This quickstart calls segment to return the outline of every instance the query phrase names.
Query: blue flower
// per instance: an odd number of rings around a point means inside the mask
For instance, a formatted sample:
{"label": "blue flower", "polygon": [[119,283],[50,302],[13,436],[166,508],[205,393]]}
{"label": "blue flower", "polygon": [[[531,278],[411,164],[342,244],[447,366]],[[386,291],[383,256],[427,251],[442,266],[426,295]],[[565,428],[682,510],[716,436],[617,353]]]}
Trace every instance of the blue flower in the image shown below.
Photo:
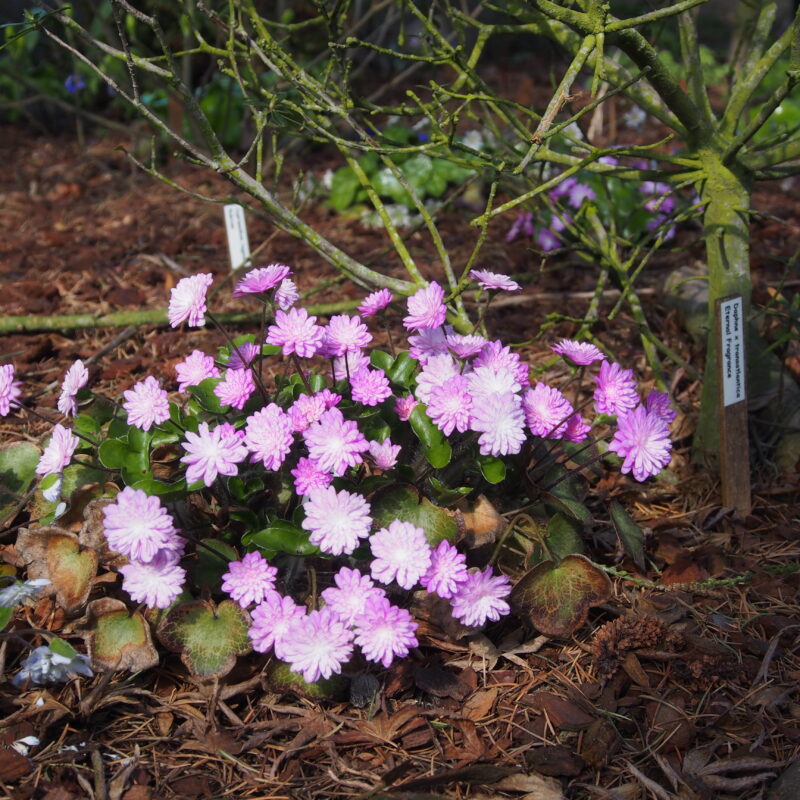
{"label": "blue flower", "polygon": [[75,73],[71,73],[64,81],[64,85],[67,91],[71,94],[76,94],[85,88],[85,82],[79,74]]}

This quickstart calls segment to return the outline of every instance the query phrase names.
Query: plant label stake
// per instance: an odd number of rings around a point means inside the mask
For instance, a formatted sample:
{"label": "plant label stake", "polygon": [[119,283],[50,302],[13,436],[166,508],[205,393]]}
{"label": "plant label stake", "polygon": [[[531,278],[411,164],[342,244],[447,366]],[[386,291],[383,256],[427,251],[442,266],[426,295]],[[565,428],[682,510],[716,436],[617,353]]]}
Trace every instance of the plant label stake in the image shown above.
{"label": "plant label stake", "polygon": [[224,215],[231,266],[234,272],[247,264],[250,256],[250,248],[243,206],[236,204],[226,204],[224,208]]}
{"label": "plant label stake", "polygon": [[720,470],[723,506],[735,508],[742,515],[749,514],[751,507],[747,406],[746,388],[747,384],[744,327],[744,309],[742,295],[717,299],[716,307],[716,324],[719,359],[719,385],[720,441],[721,445]]}

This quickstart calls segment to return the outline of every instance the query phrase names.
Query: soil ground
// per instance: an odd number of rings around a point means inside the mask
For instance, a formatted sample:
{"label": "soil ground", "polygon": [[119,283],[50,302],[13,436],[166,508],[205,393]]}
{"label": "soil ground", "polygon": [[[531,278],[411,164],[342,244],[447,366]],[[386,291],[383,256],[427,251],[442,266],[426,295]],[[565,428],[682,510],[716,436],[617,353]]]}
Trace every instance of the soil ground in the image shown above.
{"label": "soil ground", "polygon": [[[800,750],[798,547],[798,475],[776,476],[756,458],[753,512],[741,520],[719,505],[717,487],[708,472],[691,467],[688,449],[699,400],[699,385],[690,370],[702,373],[702,350],[681,330],[675,312],[660,304],[662,279],[672,270],[702,257],[697,229],[687,228],[643,275],[642,296],[653,329],[690,367],[667,366],[669,384],[679,410],[675,455],[667,477],[641,487],[610,472],[597,488],[604,499],[619,499],[647,532],[648,572],[642,573],[620,553],[613,532],[599,530],[589,546],[592,558],[636,576],[615,580],[612,600],[591,612],[587,623],[568,641],[541,637],[511,618],[467,639],[452,639],[431,620],[421,627],[421,646],[411,659],[379,674],[380,692],[366,708],[345,700],[319,702],[273,689],[264,678],[265,659],[249,655],[221,687],[197,688],[175,656],[145,674],[106,676],[22,693],[0,683],[0,796],[41,800],[185,798],[278,798],[395,797],[660,798],[757,798]],[[99,136],[82,147],[71,136],[45,137],[20,126],[0,127],[0,279],[2,316],[101,313],[164,307],[171,287],[184,275],[210,270],[219,281],[230,274],[221,208],[160,184],[134,168],[116,145],[137,148],[135,137]],[[1,361],[12,362],[40,412],[54,419],[58,385],[68,364],[103,353],[92,366],[92,386],[112,397],[149,374],[164,375],[194,347],[211,353],[223,340],[213,329],[184,331],[147,325],[123,330],[95,329],[4,335]],[[595,269],[570,257],[545,262],[521,240],[508,244],[497,226],[484,251],[481,265],[519,278],[525,293],[487,316],[492,335],[518,344],[530,364],[543,367],[551,361],[548,345],[575,329],[568,321],[549,326],[551,314],[581,316],[594,286]],[[753,271],[757,300],[795,291],[799,283],[786,267],[800,239],[800,187],[789,183],[757,191],[753,229]],[[363,297],[302,244],[251,214],[249,237],[261,263],[289,263],[312,303]],[[305,210],[304,217],[349,253],[383,268],[392,269],[383,236],[316,206]],[[624,364],[649,378],[631,318],[605,319],[617,296],[607,295],[596,332]],[[443,237],[454,263],[464,263],[473,245],[472,211],[455,207],[442,220]],[[169,177],[195,192],[221,200],[230,197],[227,183],[179,160],[164,166]],[[0,441],[40,440],[48,425],[17,414],[0,422]],[[26,611],[29,626],[59,631],[65,620],[48,599]],[[409,246],[426,275],[435,278],[435,255],[421,234],[413,234]],[[26,758],[8,746],[29,734],[41,742]],[[212,305],[222,311],[240,309],[223,289]],[[11,548],[15,530],[0,531],[0,550]],[[320,172],[332,162],[319,153],[310,169]],[[797,354],[787,351],[786,367],[797,372]]]}

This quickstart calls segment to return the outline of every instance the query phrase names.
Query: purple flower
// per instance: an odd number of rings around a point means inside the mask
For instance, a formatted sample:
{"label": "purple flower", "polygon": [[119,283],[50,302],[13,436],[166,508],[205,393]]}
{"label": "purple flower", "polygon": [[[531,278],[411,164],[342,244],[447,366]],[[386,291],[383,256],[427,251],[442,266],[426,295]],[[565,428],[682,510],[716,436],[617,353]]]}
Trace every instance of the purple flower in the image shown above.
{"label": "purple flower", "polygon": [[248,341],[234,345],[232,348],[226,364],[227,368],[237,370],[249,369],[252,363],[261,352],[260,346]]}
{"label": "purple flower", "polygon": [[660,417],[670,426],[677,417],[677,411],[671,407],[669,394],[660,392],[653,390],[648,395],[645,400],[644,404],[647,411]]}
{"label": "purple flower", "polygon": [[491,394],[483,396],[480,402],[474,403],[472,414],[471,429],[481,434],[478,440],[481,454],[495,456],[519,453],[525,439],[524,422],[521,399],[518,395],[509,392],[502,394]]}
{"label": "purple flower", "polygon": [[512,370],[521,388],[530,385],[528,366],[521,362],[519,354],[512,352],[508,346],[504,346],[499,340],[487,343],[482,350],[472,362],[473,370],[482,367],[490,367],[496,371],[503,369]]}
{"label": "purple flower", "polygon": [[326,410],[331,408],[337,406],[342,399],[342,396],[333,392],[326,388],[319,392],[318,392],[316,396],[323,398]]}
{"label": "purple flower", "polygon": [[165,609],[180,595],[186,576],[185,570],[178,565],[180,554],[169,550],[159,550],[152,560],[146,563],[135,561],[120,567],[119,571],[123,576],[122,587],[135,603],[145,603],[149,608]]}
{"label": "purple flower", "polygon": [[6,416],[10,413],[10,409],[19,405],[17,399],[21,393],[20,382],[14,380],[14,366],[11,364],[0,365],[0,417]]}
{"label": "purple flower", "polygon": [[444,323],[446,316],[446,308],[443,302],[444,292],[441,286],[437,282],[433,282],[426,287],[419,290],[407,300],[408,315],[403,320],[404,326],[409,330],[414,330],[439,327]]}
{"label": "purple flower", "polygon": [[486,270],[471,270],[469,276],[479,284],[483,289],[490,290],[514,292],[522,289],[518,283],[504,275]]}
{"label": "purple flower", "polygon": [[153,424],[161,424],[170,418],[168,394],[162,389],[154,377],[149,376],[144,380],[135,384],[133,388],[122,393],[125,399],[123,407],[127,413],[127,423],[147,432]]}
{"label": "purple flower", "polygon": [[393,301],[393,294],[387,289],[380,289],[367,296],[358,307],[359,313],[365,317],[371,316],[376,314],[388,306]]}
{"label": "purple flower", "polygon": [[551,190],[548,193],[551,198],[557,200],[567,196],[578,183],[578,178],[571,176],[564,180]]}
{"label": "purple flower", "polygon": [[564,357],[576,365],[589,365],[597,361],[603,361],[607,357],[594,345],[587,342],[580,342],[575,340],[563,339],[555,345],[551,347],[552,351]]}
{"label": "purple flower", "polygon": [[243,608],[255,603],[261,603],[274,589],[277,569],[269,565],[267,561],[257,552],[249,552],[239,561],[233,561],[228,563],[228,571],[221,576],[223,581],[221,589]]}
{"label": "purple flower", "polygon": [[433,389],[444,384],[449,379],[460,374],[460,364],[448,353],[432,356],[423,367],[417,378],[415,393],[417,399],[427,404],[430,400]]}
{"label": "purple flower", "polygon": [[370,577],[363,574],[358,570],[342,567],[334,576],[335,587],[326,588],[321,594],[323,600],[343,622],[349,626],[353,624],[358,616],[363,613],[367,600],[385,598],[384,590],[375,586]]}
{"label": "purple flower", "polygon": [[565,432],[567,424],[574,411],[572,404],[559,390],[539,382],[534,389],[526,391],[523,397],[523,410],[525,415],[526,423],[533,434],[541,437],[557,439],[562,438]]}
{"label": "purple flower", "polygon": [[671,444],[669,436],[669,425],[662,417],[640,405],[634,410],[622,416],[618,422],[618,427],[607,449],[624,459],[621,469],[623,475],[632,472],[636,481],[643,481],[661,471],[670,462]]}
{"label": "purple flower", "polygon": [[36,474],[45,475],[52,473],[60,473],[70,462],[73,454],[79,443],[78,437],[74,436],[69,429],[57,423],[53,430],[51,438],[39,461],[35,470]]}
{"label": "purple flower", "polygon": [[319,394],[315,395],[308,395],[304,394],[299,396],[288,410],[288,414],[292,423],[292,428],[293,432],[301,432],[307,429],[313,423],[319,420],[326,409],[325,398]]}
{"label": "purple flower", "polygon": [[442,385],[431,388],[427,409],[428,416],[431,420],[444,434],[449,436],[454,429],[463,432],[469,429],[471,416],[472,398],[469,392],[468,381],[463,375],[456,375],[446,380]]}
{"label": "purple flower", "polygon": [[327,554],[338,555],[352,553],[359,544],[359,540],[368,536],[372,523],[369,504],[361,495],[344,491],[338,492],[331,486],[323,488],[315,488],[310,491],[304,507],[306,516],[301,524],[304,529],[312,532],[308,540]]}
{"label": "purple flower", "polygon": [[457,334],[448,334],[446,338],[448,347],[459,359],[467,359],[483,351],[487,343],[484,337],[474,334],[463,335]]}
{"label": "purple flower", "polygon": [[552,232],[546,228],[540,228],[536,235],[536,242],[538,247],[541,252],[549,252],[557,249],[562,246],[560,239]]}
{"label": "purple flower", "polygon": [[279,308],[284,311],[288,311],[299,299],[299,293],[295,284],[290,278],[285,278],[281,283],[276,290],[274,295],[274,299]]}
{"label": "purple flower", "polygon": [[372,342],[372,337],[364,323],[356,316],[350,317],[344,314],[331,317],[325,331],[324,348],[326,357],[338,357],[350,352],[358,352]]}
{"label": "purple flower", "polygon": [[509,243],[515,240],[518,236],[523,235],[529,237],[533,236],[534,231],[533,220],[533,216],[532,212],[521,212],[516,218],[514,222],[506,234],[505,241]]}
{"label": "purple flower", "polygon": [[618,363],[611,363],[604,361],[601,365],[599,373],[596,377],[596,388],[594,393],[595,409],[600,413],[615,415],[623,414],[638,405],[639,399],[632,369],[622,369]]}
{"label": "purple flower", "polygon": [[449,325],[444,328],[423,328],[415,335],[408,337],[409,347],[409,355],[424,366],[432,356],[443,354],[447,354],[449,348],[447,340],[447,332],[453,330]]}
{"label": "purple flower", "polygon": [[372,577],[383,584],[388,584],[395,580],[403,589],[411,589],[427,571],[431,562],[431,551],[423,530],[411,523],[395,520],[386,528],[382,528],[370,538],[370,547],[374,558],[370,566]]}
{"label": "purple flower", "polygon": [[291,597],[281,595],[275,591],[266,592],[264,601],[255,607],[251,614],[252,624],[248,632],[255,651],[264,653],[273,647],[277,658],[285,660],[286,656],[284,648],[287,637],[287,633],[292,624],[306,615],[305,608],[296,604]]}
{"label": "purple flower", "polygon": [[281,346],[283,354],[287,356],[295,353],[300,357],[311,357],[316,353],[321,344],[324,337],[324,329],[316,323],[316,317],[310,317],[305,309],[291,308],[288,313],[278,309],[275,325],[269,326],[266,342],[270,344]]}
{"label": "purple flower", "polygon": [[238,464],[247,457],[248,451],[243,442],[243,435],[226,422],[210,431],[208,423],[204,422],[199,425],[198,434],[188,431],[186,435],[186,440],[182,445],[186,453],[180,460],[187,465],[186,479],[189,484],[202,480],[208,488],[213,484],[218,474],[232,476],[238,474]]}
{"label": "purple flower", "polygon": [[567,423],[565,430],[563,434],[563,438],[569,441],[577,443],[584,441],[591,430],[591,426],[584,421],[579,413],[575,413],[570,418]]}
{"label": "purple flower", "polygon": [[509,613],[510,608],[505,599],[511,591],[510,580],[504,575],[494,575],[491,566],[487,566],[484,571],[474,571],[469,573],[467,579],[459,587],[452,600],[452,615],[464,624],[470,626],[482,626],[487,620],[498,621],[500,617]]}
{"label": "purple flower", "polygon": [[396,398],[394,410],[398,417],[402,421],[408,421],[413,410],[418,404],[416,399],[412,394],[407,396]]}
{"label": "purple flower", "polygon": [[356,422],[345,419],[341,411],[335,407],[327,410],[317,422],[312,424],[303,434],[310,456],[320,468],[337,476],[343,475],[347,468],[355,466],[363,462],[362,453],[369,449],[368,443],[359,430]]}
{"label": "purple flower", "polygon": [[298,495],[308,495],[312,489],[329,486],[333,478],[331,474],[320,469],[316,463],[311,459],[306,457],[301,457],[298,461],[297,466],[290,471],[294,478],[294,483],[296,491]]}
{"label": "purple flower", "polygon": [[219,399],[221,405],[228,405],[239,410],[244,407],[255,389],[255,383],[250,369],[227,369],[223,380],[214,388],[214,393]]}
{"label": "purple flower", "polygon": [[267,470],[277,470],[283,462],[293,443],[292,426],[289,416],[278,406],[274,402],[247,417],[245,431],[245,444],[253,455],[252,461],[261,461]]}
{"label": "purple flower", "polygon": [[332,377],[333,381],[349,379],[359,371],[368,367],[371,363],[369,357],[359,350],[347,353],[340,357],[334,359],[332,363]]}
{"label": "purple flower", "polygon": [[114,504],[103,507],[104,530],[110,549],[137,561],[149,561],[154,558],[157,552],[164,549],[175,551],[180,550],[181,544],[171,517],[162,506],[158,497],[147,495],[144,491],[126,487],[117,496]]}
{"label": "purple flower", "polygon": [[430,566],[419,582],[428,591],[446,599],[451,598],[468,578],[465,555],[459,552],[457,548],[444,539],[432,552]]}
{"label": "purple flower", "polygon": [[304,680],[309,683],[340,673],[342,665],[350,659],[353,649],[352,634],[346,626],[330,608],[326,607],[320,610],[311,611],[307,616],[299,617],[291,623],[284,642],[284,660],[290,664],[293,671],[301,673]]}
{"label": "purple flower", "polygon": [[251,270],[237,284],[232,294],[234,298],[242,297],[251,294],[265,293],[276,286],[291,273],[291,269],[287,266],[279,264],[270,264],[270,265]]}
{"label": "purple flower", "polygon": [[179,384],[178,389],[182,392],[186,391],[188,387],[197,385],[207,378],[220,376],[220,372],[215,365],[213,358],[199,350],[194,350],[185,360],[176,364],[175,369]]}
{"label": "purple flower", "polygon": [[205,324],[206,301],[206,294],[213,281],[213,275],[206,273],[202,273],[181,279],[171,292],[168,310],[168,316],[171,327],[176,327],[186,320],[191,327],[197,327]]}
{"label": "purple flower", "polygon": [[376,406],[391,396],[392,392],[388,379],[383,370],[363,368],[351,375],[352,400],[368,406]]}
{"label": "purple flower", "polygon": [[408,611],[393,605],[384,596],[367,600],[364,611],[357,619],[355,625],[355,641],[361,648],[366,660],[381,663],[386,669],[390,666],[395,657],[406,657],[411,648],[418,646],[418,642],[414,634],[418,626]]}
{"label": "purple flower", "polygon": [[392,444],[391,440],[387,437],[383,442],[369,441],[369,452],[377,469],[386,470],[392,469],[396,465],[401,446]]}
{"label": "purple flower", "polygon": [[585,200],[592,200],[596,198],[595,192],[586,184],[581,183],[577,183],[568,191],[568,203],[572,208],[579,209]]}
{"label": "purple flower", "polygon": [[87,369],[81,360],[76,360],[68,370],[63,381],[60,395],[57,405],[59,411],[66,416],[75,416],[77,413],[77,392],[87,384],[89,376]]}
{"label": "purple flower", "polygon": [[518,377],[520,370],[498,364],[494,366],[477,366],[466,376],[469,386],[469,390],[474,399],[493,394],[515,393],[521,390],[521,383]]}

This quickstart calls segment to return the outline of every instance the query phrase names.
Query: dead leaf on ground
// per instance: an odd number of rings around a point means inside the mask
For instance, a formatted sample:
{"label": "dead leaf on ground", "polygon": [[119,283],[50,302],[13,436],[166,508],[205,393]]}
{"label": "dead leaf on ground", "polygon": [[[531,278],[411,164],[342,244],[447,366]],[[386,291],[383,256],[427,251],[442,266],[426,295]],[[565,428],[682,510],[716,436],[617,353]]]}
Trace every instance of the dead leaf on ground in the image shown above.
{"label": "dead leaf on ground", "polygon": [[586,761],[565,745],[548,745],[530,749],[524,755],[527,766],[544,775],[555,777],[577,777],[586,767]]}
{"label": "dead leaf on ground", "polygon": [[548,692],[541,691],[524,698],[525,705],[545,715],[556,730],[580,731],[586,728],[596,721],[595,717],[582,710],[570,701]]}

